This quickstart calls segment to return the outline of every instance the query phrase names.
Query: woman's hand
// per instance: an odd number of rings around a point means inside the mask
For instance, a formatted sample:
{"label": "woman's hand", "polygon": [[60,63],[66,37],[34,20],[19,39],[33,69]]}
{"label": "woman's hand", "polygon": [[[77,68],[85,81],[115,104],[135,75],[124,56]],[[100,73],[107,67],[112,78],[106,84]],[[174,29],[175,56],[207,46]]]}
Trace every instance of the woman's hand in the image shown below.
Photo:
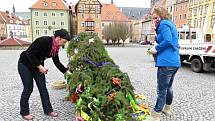
{"label": "woman's hand", "polygon": [[39,72],[41,72],[43,74],[47,74],[48,73],[48,69],[45,67],[41,65],[38,66]]}

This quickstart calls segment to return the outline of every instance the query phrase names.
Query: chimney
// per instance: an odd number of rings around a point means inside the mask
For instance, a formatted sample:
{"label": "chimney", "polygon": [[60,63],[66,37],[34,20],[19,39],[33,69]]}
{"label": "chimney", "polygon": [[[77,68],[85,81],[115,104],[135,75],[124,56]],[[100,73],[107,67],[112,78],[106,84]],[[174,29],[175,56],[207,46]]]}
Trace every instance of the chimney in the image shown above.
{"label": "chimney", "polygon": [[111,4],[113,4],[113,0],[111,0]]}

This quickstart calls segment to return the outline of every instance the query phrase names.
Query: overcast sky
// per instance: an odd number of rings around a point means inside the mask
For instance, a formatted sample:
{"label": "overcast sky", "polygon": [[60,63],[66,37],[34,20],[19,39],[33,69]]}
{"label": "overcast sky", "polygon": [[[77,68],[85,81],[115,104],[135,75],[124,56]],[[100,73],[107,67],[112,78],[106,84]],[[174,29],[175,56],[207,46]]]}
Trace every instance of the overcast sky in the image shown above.
{"label": "overcast sky", "polygon": [[[0,0],[0,11],[4,11],[8,10],[12,12],[12,8],[13,4],[14,4],[16,12],[27,12],[31,10],[27,9],[32,6],[32,5],[38,1],[39,0]],[[150,6],[150,1],[152,0],[113,0],[115,5],[122,7],[142,7],[149,8]],[[112,1],[110,0],[98,0],[102,3],[109,3]],[[68,3],[72,2],[72,4],[76,4],[78,0],[67,0]]]}

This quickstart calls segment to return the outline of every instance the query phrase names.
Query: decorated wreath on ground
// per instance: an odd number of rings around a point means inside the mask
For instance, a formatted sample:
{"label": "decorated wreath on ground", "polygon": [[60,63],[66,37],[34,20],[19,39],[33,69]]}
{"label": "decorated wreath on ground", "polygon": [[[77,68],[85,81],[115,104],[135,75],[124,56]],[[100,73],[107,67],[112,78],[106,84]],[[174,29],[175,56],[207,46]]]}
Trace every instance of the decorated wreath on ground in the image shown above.
{"label": "decorated wreath on ground", "polygon": [[77,110],[76,119],[79,121],[123,121],[140,120],[144,120],[149,114],[148,106],[145,103],[145,96],[135,95],[133,86],[132,86],[128,75],[120,70],[119,68],[109,56],[101,40],[95,35],[89,35],[85,33],[81,33],[70,42],[67,50],[70,61],[68,65],[70,70],[72,74],[66,76],[68,87],[69,92],[68,96],[68,100],[70,100],[76,104],[76,112]]}

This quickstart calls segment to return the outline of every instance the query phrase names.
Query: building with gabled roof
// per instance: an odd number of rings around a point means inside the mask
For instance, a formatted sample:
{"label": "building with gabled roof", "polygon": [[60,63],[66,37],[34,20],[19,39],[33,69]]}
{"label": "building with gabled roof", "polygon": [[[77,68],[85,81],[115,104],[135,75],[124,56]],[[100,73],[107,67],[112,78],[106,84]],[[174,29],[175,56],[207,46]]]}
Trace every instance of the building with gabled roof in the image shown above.
{"label": "building with gabled roof", "polygon": [[92,34],[97,34],[100,38],[102,37],[101,20],[101,10],[103,6],[102,5],[98,0],[79,0],[77,4],[75,6],[77,25],[77,34],[84,32]]}
{"label": "building with gabled roof", "polygon": [[9,12],[9,11],[4,12],[0,11],[0,19],[2,20],[0,20],[2,24],[1,23],[1,27],[0,29],[2,36],[0,37],[8,37],[12,34],[14,37],[23,38],[27,38],[29,36],[27,32],[27,31],[30,27],[29,22],[27,20],[23,20],[14,14]]}
{"label": "building with gabled roof", "polygon": [[69,31],[70,29],[70,24],[72,16],[70,16],[69,11],[69,4],[68,4],[63,0],[38,0],[37,2],[30,7],[31,12],[31,16],[32,34],[32,40],[34,40],[39,37],[42,36],[52,36],[55,30],[63,28]]}

